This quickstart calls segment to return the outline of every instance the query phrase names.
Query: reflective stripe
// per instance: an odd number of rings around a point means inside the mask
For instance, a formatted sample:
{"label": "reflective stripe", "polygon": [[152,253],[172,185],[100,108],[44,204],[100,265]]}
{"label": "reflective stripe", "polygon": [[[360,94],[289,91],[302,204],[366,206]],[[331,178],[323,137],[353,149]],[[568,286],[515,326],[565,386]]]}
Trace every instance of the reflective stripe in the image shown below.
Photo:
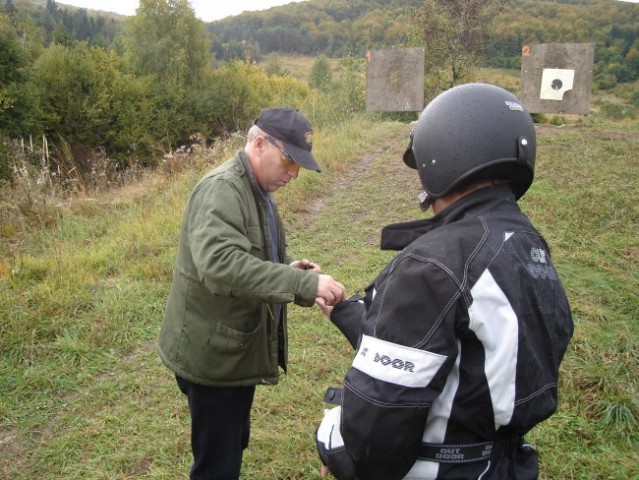
{"label": "reflective stripe", "polygon": [[485,373],[493,405],[495,429],[510,422],[514,409],[517,359],[518,347],[518,324],[517,317],[504,292],[487,269],[479,279],[471,290],[473,302],[469,310],[470,320],[470,328],[476,335],[483,345],[485,352]]}
{"label": "reflective stripe", "polygon": [[321,422],[317,432],[317,440],[325,445],[327,451],[345,446],[340,431],[341,407],[335,407],[325,411],[323,420]]}
{"label": "reflective stripe", "polygon": [[[461,343],[458,339],[457,344],[458,354],[453,368],[447,377],[445,386],[440,395],[436,397],[430,409],[425,430],[422,439],[423,443],[443,443],[451,414],[452,405],[459,386],[459,369],[461,358]],[[437,478],[439,470],[440,463],[418,460],[405,478],[407,479],[424,479],[428,480]]]}
{"label": "reflective stripe", "polygon": [[393,384],[414,388],[424,387],[428,385],[447,358],[442,355],[389,342],[369,336],[363,335],[361,343],[352,365],[356,369],[374,378]]}

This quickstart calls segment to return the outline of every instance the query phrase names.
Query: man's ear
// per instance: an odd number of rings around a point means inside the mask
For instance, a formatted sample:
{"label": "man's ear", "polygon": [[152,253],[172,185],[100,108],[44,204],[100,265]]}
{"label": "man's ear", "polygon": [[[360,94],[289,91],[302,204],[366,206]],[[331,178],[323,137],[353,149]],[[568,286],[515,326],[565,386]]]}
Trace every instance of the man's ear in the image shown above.
{"label": "man's ear", "polygon": [[266,142],[263,136],[259,135],[254,138],[248,145],[248,149],[252,152],[254,156],[261,156],[266,147]]}
{"label": "man's ear", "polygon": [[261,149],[265,148],[267,143],[266,138],[262,135],[258,135],[255,140],[255,144],[256,148]]}

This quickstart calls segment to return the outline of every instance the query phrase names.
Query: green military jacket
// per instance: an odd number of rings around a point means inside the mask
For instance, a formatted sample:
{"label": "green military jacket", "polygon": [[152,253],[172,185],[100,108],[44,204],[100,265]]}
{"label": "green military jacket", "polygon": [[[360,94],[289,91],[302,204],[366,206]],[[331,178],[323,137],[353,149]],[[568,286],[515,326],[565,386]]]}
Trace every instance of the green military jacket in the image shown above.
{"label": "green military jacket", "polygon": [[[286,305],[277,310],[273,305],[294,302],[303,306],[312,306],[316,297],[318,282],[318,274],[279,263],[273,263],[272,240],[269,232],[267,203],[256,182],[244,151],[239,151],[236,156],[205,175],[194,188],[184,212],[177,255],[170,292],[158,344],[159,354],[164,364],[177,375],[195,383],[211,386],[240,386],[277,383],[279,376],[278,363],[285,371],[287,358]],[[278,258],[286,260],[284,232],[276,207],[272,201],[277,228],[279,232]]]}

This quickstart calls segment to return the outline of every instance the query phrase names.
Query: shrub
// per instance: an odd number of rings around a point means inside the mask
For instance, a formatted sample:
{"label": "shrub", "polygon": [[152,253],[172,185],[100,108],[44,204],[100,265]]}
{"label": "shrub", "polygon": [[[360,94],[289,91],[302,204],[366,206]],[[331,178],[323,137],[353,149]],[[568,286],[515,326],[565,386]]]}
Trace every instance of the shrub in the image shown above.
{"label": "shrub", "polygon": [[11,176],[11,151],[9,141],[10,140],[3,135],[0,135],[0,181],[6,180],[10,180]]}
{"label": "shrub", "polygon": [[607,118],[616,120],[629,119],[635,118],[635,111],[631,106],[625,105],[609,102],[604,102],[601,104],[600,111],[601,115]]}
{"label": "shrub", "polygon": [[324,55],[319,55],[315,60],[310,71],[308,83],[311,88],[322,89],[328,86],[332,80],[332,76],[330,64]]}
{"label": "shrub", "polygon": [[535,124],[543,124],[548,122],[547,118],[544,114],[538,113],[532,113],[531,116],[532,119]]}
{"label": "shrub", "polygon": [[202,88],[190,94],[189,107],[194,113],[194,131],[200,131],[210,139],[235,131],[245,129],[256,117],[261,108],[279,106],[299,109],[309,92],[307,85],[290,76],[270,76],[257,65],[246,62],[236,61],[209,72]]}

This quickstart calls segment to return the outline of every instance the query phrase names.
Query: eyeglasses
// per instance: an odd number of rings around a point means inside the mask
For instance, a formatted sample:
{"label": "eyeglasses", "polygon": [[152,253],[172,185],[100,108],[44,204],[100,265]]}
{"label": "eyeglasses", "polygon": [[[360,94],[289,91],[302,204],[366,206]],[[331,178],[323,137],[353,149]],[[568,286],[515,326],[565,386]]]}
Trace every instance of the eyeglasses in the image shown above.
{"label": "eyeglasses", "polygon": [[289,170],[299,171],[300,165],[295,162],[287,151],[283,148],[278,145],[273,138],[269,136],[265,136],[266,140],[272,145],[276,147],[281,153],[281,159],[288,171]]}

